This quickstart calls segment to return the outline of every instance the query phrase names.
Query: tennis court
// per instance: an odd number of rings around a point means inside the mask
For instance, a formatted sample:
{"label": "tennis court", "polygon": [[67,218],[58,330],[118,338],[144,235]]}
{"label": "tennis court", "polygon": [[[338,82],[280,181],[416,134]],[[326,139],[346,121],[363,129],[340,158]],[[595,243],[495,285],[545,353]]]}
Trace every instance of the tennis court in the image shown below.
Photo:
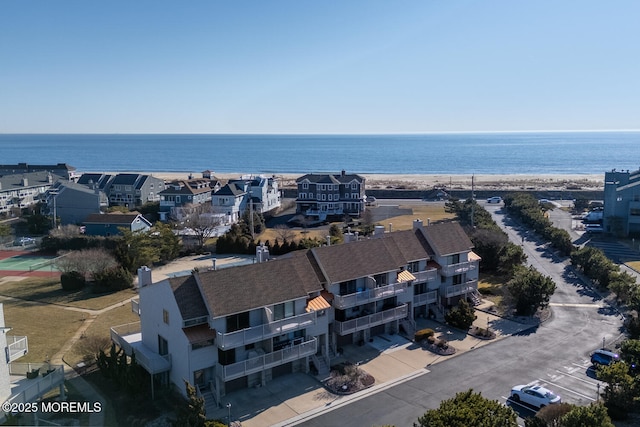
{"label": "tennis court", "polygon": [[25,277],[45,277],[56,276],[61,273],[54,267],[53,262],[56,258],[55,256],[49,256],[35,255],[31,252],[15,251],[0,251],[0,277],[14,276]]}

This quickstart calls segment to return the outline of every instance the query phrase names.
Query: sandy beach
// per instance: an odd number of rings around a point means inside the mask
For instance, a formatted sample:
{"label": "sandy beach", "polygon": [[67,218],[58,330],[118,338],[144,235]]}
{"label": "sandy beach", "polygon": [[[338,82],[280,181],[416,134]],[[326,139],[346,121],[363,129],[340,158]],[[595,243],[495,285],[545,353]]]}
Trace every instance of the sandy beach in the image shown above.
{"label": "sandy beach", "polygon": [[[602,190],[604,185],[604,174],[554,175],[539,175],[521,174],[503,175],[497,174],[473,175],[455,175],[435,174],[431,175],[391,174],[359,174],[366,179],[366,189],[413,189],[420,190],[438,187],[449,189],[471,189],[472,185],[478,190],[501,190],[505,191],[516,190]],[[133,172],[147,174],[169,181],[186,179],[191,175],[187,172]],[[284,188],[294,188],[296,179],[305,174],[295,173],[273,175],[280,179],[280,186]],[[243,176],[251,175],[250,172],[224,173],[212,172],[214,176],[224,184],[230,179],[237,179]],[[192,173],[192,178],[201,178],[201,173]],[[113,174],[117,172],[102,172]]]}

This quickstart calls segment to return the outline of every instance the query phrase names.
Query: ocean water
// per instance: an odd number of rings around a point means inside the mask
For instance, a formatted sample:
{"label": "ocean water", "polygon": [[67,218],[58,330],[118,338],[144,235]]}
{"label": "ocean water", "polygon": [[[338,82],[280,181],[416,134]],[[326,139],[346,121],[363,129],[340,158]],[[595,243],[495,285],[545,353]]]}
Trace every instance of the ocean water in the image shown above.
{"label": "ocean water", "polygon": [[107,171],[192,172],[196,174],[206,169],[222,173],[235,172],[272,174],[285,173],[338,172],[345,169],[348,173],[412,174],[600,174],[612,169],[637,170],[640,166],[640,131],[606,132],[455,133],[391,135],[252,135],[158,134],[0,134],[0,164],[26,163],[37,164],[66,163],[82,171]]}

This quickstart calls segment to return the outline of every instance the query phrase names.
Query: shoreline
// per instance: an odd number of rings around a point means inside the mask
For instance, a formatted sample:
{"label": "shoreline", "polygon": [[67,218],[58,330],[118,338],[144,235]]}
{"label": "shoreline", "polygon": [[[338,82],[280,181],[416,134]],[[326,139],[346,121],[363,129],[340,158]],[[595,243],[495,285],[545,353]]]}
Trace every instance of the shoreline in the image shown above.
{"label": "shoreline", "polygon": [[[463,190],[474,188],[478,190],[500,190],[504,191],[515,190],[585,190],[598,191],[604,189],[604,173],[600,174],[368,174],[359,174],[366,179],[366,188],[371,189],[387,189],[424,190],[436,188]],[[244,172],[230,173],[220,173],[212,172],[212,175],[224,184],[231,179],[237,179],[243,176],[273,176],[279,179],[281,188],[295,188],[295,180],[306,174],[302,173],[261,174]],[[101,172],[86,172],[111,174],[124,173],[136,173],[149,175],[169,181],[180,180],[186,180],[190,175],[194,178],[202,178],[202,173],[178,172],[145,172],[141,171],[121,172],[103,171]]]}

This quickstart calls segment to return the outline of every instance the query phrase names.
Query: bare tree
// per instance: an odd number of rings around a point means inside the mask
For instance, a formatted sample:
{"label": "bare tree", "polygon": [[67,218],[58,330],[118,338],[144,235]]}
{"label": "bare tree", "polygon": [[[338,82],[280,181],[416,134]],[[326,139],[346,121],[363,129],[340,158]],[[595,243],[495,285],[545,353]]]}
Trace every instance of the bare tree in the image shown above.
{"label": "bare tree", "polygon": [[286,241],[289,242],[293,241],[295,235],[294,231],[287,226],[283,224],[279,224],[274,227],[274,230],[276,234],[280,240],[282,242]]}
{"label": "bare tree", "polygon": [[62,272],[67,272],[76,271],[82,274],[87,278],[98,272],[117,266],[118,264],[114,257],[108,252],[103,249],[92,248],[78,251],[71,251],[64,254],[55,261],[56,268]]}
{"label": "bare tree", "polygon": [[220,217],[213,212],[213,207],[209,204],[202,204],[193,206],[186,215],[184,223],[186,228],[190,229],[193,233],[193,236],[197,241],[199,247],[203,247],[206,241],[215,235],[216,229],[221,223]]}
{"label": "bare tree", "polygon": [[69,225],[64,225],[50,230],[49,234],[53,237],[62,238],[69,238],[78,236],[81,234],[80,227],[72,224],[67,224]]}

